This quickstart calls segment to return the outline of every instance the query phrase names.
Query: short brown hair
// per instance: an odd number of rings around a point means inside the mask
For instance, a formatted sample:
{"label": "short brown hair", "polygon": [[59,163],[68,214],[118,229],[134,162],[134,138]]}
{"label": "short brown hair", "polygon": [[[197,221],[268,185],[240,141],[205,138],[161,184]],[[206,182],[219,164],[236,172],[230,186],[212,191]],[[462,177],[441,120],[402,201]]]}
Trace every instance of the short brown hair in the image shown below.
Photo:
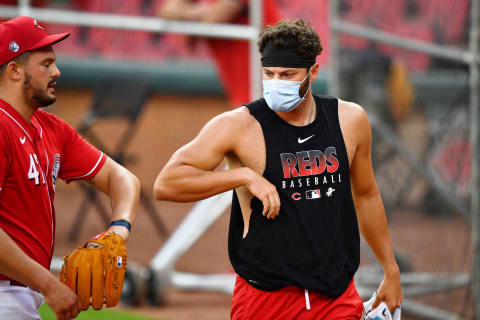
{"label": "short brown hair", "polygon": [[283,20],[277,23],[273,26],[266,26],[263,32],[259,36],[258,44],[260,52],[263,52],[264,48],[269,45],[279,49],[288,48],[295,48],[300,56],[304,58],[310,59],[314,58],[321,53],[323,49],[317,32],[311,27],[310,23],[306,22],[302,19],[299,19],[292,22],[291,21]]}
{"label": "short brown hair", "polygon": [[23,64],[23,63],[27,62],[30,56],[30,51],[26,51],[20,55],[8,61],[2,65],[0,65],[0,76],[2,76],[8,64],[13,61],[19,64]]}

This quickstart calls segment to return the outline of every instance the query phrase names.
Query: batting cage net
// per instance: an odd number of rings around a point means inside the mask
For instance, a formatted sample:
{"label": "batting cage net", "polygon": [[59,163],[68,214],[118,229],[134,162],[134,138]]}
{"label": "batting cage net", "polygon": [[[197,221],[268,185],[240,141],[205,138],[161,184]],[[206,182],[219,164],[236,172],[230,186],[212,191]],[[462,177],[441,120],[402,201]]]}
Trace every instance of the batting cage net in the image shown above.
{"label": "batting cage net", "polygon": [[[406,319],[473,319],[474,300],[471,291],[473,257],[470,203],[472,182],[471,109],[471,66],[467,60],[473,41],[478,41],[478,23],[472,25],[472,10],[479,7],[475,0],[309,0],[297,1],[275,0],[281,18],[309,20],[319,34],[325,50],[317,60],[321,67],[320,75],[313,88],[317,94],[333,94],[343,99],[356,102],[367,110],[372,127],[373,137],[372,156],[376,177],[386,209],[393,246],[402,274],[404,301],[402,311]],[[165,0],[50,0],[24,1],[0,0],[2,20],[21,14],[38,14],[40,23],[52,33],[71,32],[70,39],[55,46],[62,75],[57,102],[50,110],[79,130],[85,137],[135,173],[141,179],[143,192],[138,216],[129,243],[129,264],[139,272],[130,273],[131,284],[125,286],[132,294],[127,302],[138,303],[137,294],[161,296],[168,287],[206,289],[197,282],[210,283],[206,288],[230,293],[233,271],[227,255],[229,195],[211,202],[178,204],[154,201],[151,195],[155,178],[173,153],[181,146],[192,140],[209,119],[240,104],[241,98],[255,96],[248,89],[231,86],[218,67],[212,39],[201,35],[221,32],[221,28],[212,31],[205,25],[172,24],[160,30],[155,23]],[[61,256],[103,229],[110,213],[107,199],[81,183],[73,187],[58,183],[56,196],[57,214],[56,256]],[[362,242],[361,266],[355,280],[363,298],[369,298],[384,277],[381,268],[366,244]],[[251,30],[225,27],[224,40],[248,43]],[[139,289],[140,278],[159,286],[159,290]],[[66,12],[72,15],[72,24],[56,20]],[[249,78],[247,65],[235,78]],[[477,28],[477,36],[472,40],[471,28]],[[155,281],[150,281],[155,270],[160,271]],[[219,278],[194,278],[217,274]],[[249,1],[258,5],[262,1]]]}
{"label": "batting cage net", "polygon": [[[472,268],[472,251],[470,215],[470,197],[472,169],[472,149],[470,141],[470,108],[469,65],[459,57],[448,56],[452,52],[466,52],[471,46],[470,39],[471,26],[473,5],[470,1],[403,1],[352,1],[333,2],[331,27],[338,32],[334,32],[334,84],[339,97],[359,103],[367,110],[373,129],[373,146],[372,155],[376,176],[388,215],[390,230],[396,255],[404,276],[403,281],[405,300],[403,310],[406,315],[446,319],[459,318],[473,318],[469,278]],[[374,260],[371,254],[362,254],[366,264]],[[474,41],[478,42],[478,32]]]}

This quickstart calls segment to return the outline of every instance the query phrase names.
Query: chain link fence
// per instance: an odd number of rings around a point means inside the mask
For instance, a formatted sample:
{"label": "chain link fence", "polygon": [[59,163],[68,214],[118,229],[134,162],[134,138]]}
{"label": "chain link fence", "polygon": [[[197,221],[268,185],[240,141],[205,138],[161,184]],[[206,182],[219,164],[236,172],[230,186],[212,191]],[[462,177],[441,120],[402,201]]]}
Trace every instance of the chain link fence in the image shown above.
{"label": "chain link fence", "polygon": [[[377,179],[386,208],[396,256],[403,274],[402,279],[405,299],[403,310],[407,316],[440,319],[473,318],[474,301],[470,291],[473,259],[471,215],[477,213],[470,210],[472,190],[472,128],[477,131],[478,124],[472,121],[472,109],[480,107],[471,100],[471,70],[475,68],[475,56],[471,50],[471,31],[478,27],[471,10],[478,10],[478,4],[465,0],[456,1],[442,0],[358,1],[357,0],[331,1],[332,61],[330,89],[340,97],[361,104],[368,112],[373,132],[372,156]],[[376,272],[372,270],[358,280],[368,285],[371,275]],[[469,54],[473,54],[472,62],[464,58]],[[473,37],[478,43],[478,33]],[[374,263],[372,259],[365,264]]]}

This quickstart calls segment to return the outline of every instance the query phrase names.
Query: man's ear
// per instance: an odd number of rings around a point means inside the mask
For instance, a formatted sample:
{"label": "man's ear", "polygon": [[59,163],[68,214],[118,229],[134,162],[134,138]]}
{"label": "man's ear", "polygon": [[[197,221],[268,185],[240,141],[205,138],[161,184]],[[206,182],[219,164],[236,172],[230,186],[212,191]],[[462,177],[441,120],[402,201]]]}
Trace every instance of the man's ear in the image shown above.
{"label": "man's ear", "polygon": [[5,71],[7,78],[14,81],[19,81],[22,79],[23,67],[18,63],[14,61],[10,61],[7,65]]}
{"label": "man's ear", "polygon": [[310,82],[313,83],[313,81],[317,78],[319,70],[319,65],[320,64],[316,63],[310,68]]}

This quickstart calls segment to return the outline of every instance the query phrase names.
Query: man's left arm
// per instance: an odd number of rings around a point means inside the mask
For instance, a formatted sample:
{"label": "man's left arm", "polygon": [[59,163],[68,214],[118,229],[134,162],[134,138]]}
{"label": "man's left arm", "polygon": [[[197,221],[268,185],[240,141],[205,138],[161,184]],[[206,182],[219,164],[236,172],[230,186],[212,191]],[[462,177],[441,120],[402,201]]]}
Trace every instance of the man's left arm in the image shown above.
{"label": "man's left arm", "polygon": [[[60,156],[61,162],[59,168],[58,177],[62,179],[67,183],[78,180],[86,180],[96,188],[109,196],[112,208],[112,214],[111,221],[122,219],[127,221],[132,225],[136,215],[136,209],[139,197],[140,184],[136,176],[131,173],[130,171],[114,161],[85,140],[78,132],[59,118],[52,116],[57,121],[59,134],[63,139],[63,148]],[[108,229],[108,231],[114,231],[118,234],[126,241],[129,235],[129,231],[126,227],[120,226],[116,226]]]}
{"label": "man's left arm", "polygon": [[[90,305],[97,310],[105,306],[112,307],[118,304],[121,294],[126,270],[127,254],[125,242],[129,237],[131,225],[134,221],[139,197],[140,184],[138,180],[132,173],[87,142],[72,128],[57,117],[58,129],[63,147],[60,154],[55,158],[59,160],[56,168],[59,168],[57,175],[67,183],[78,180],[85,180],[89,182],[97,189],[109,196],[112,209],[111,221],[120,220],[109,226],[107,231],[92,238],[85,244],[64,256],[64,262],[60,276],[60,280],[68,286],[78,295],[81,310],[86,310]],[[91,247],[100,249],[95,250]]]}
{"label": "man's left arm", "polygon": [[106,157],[105,161],[97,173],[86,180],[109,197],[112,209],[111,221],[116,221],[108,227],[107,231],[92,238],[83,246],[64,256],[64,261],[59,279],[71,288],[78,296],[81,310],[87,310],[90,305],[96,310],[102,309],[104,305],[108,307],[116,306],[120,299],[123,286],[127,262],[127,250],[125,245],[130,233],[130,227],[136,217],[136,209],[139,198],[140,185],[138,179],[126,169],[108,157]]}
{"label": "man's left arm", "polygon": [[163,4],[158,14],[158,16],[165,19],[180,20],[196,21],[210,23],[226,23],[230,22],[244,10],[246,6],[245,0],[217,0],[213,2],[184,0],[166,0]]}
{"label": "man's left arm", "polygon": [[[112,209],[112,214],[111,221],[120,220],[126,220],[132,225],[136,216],[136,210],[139,199],[140,184],[138,178],[128,170],[107,156],[106,161],[94,178],[89,181],[95,188],[103,192],[110,197]],[[126,241],[129,235],[129,230],[123,226],[110,226],[107,231],[114,232],[120,235]]]}
{"label": "man's left arm", "polygon": [[377,297],[373,307],[376,307],[380,302],[384,301],[392,312],[397,307],[402,303],[402,293],[400,279],[400,271],[395,259],[387,226],[385,211],[379,190],[376,183],[372,166],[371,155],[371,131],[369,122],[366,114],[364,110],[357,106],[359,108],[352,113],[354,118],[352,122],[357,146],[352,161],[350,169],[350,174],[352,190],[357,216],[360,231],[374,253],[382,267],[384,272],[384,278],[377,292]]}

